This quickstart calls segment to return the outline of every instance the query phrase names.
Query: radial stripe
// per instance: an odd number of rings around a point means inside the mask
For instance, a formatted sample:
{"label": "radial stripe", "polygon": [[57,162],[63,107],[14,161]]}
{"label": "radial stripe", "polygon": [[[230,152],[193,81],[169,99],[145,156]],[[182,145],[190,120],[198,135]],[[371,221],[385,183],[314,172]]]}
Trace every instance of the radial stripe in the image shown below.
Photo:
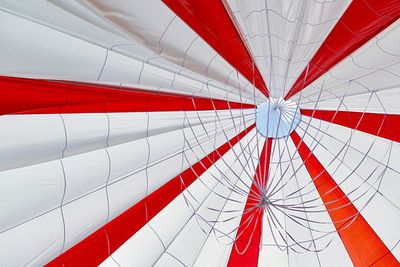
{"label": "radial stripe", "polygon": [[252,125],[209,154],[177,176],[148,196],[105,225],[64,253],[49,263],[47,266],[96,266],[102,262],[114,252],[125,242],[139,230],[191,184],[201,175],[205,172],[233,146],[237,143],[249,132],[256,126],[253,123]]}
{"label": "radial stripe", "polygon": [[354,0],[347,9],[323,43],[310,62],[307,67],[298,78],[290,90],[284,98],[288,99],[302,90],[331,68],[371,39],[395,21],[400,17],[400,1],[396,0]]}
{"label": "radial stripe", "polygon": [[88,113],[111,112],[134,112],[157,111],[184,111],[224,109],[247,108],[253,108],[256,106],[249,104],[244,104],[222,100],[197,97],[132,88],[122,88],[117,86],[83,83],[7,77],[3,77],[0,77],[0,115],[11,114],[40,114],[63,113]]}
{"label": "radial stripe", "polygon": [[304,115],[322,120],[333,123],[360,131],[377,136],[381,137],[398,142],[400,142],[400,132],[397,130],[400,129],[400,115],[396,114],[363,113],[361,112],[339,111],[323,110],[315,110],[301,109],[301,114]]}
{"label": "radial stripe", "polygon": [[242,38],[224,5],[223,1],[219,0],[209,0],[205,1],[191,0],[163,0],[163,2],[183,20],[217,52],[228,62],[234,67],[246,78],[251,82],[265,95],[269,95],[267,87],[255,63]]}
{"label": "radial stripe", "polygon": [[324,204],[353,263],[355,267],[376,266],[399,266],[399,262],[363,217],[330,175],[295,131],[290,135],[303,161]]}
{"label": "radial stripe", "polygon": [[265,188],[268,177],[272,143],[272,139],[270,137],[264,144],[258,165],[255,173],[254,180],[251,187],[245,206],[239,226],[236,236],[236,239],[233,245],[228,263],[228,267],[241,266],[258,266],[258,261],[262,230],[262,221],[264,212],[264,208],[259,204],[262,200],[260,196],[260,187]]}

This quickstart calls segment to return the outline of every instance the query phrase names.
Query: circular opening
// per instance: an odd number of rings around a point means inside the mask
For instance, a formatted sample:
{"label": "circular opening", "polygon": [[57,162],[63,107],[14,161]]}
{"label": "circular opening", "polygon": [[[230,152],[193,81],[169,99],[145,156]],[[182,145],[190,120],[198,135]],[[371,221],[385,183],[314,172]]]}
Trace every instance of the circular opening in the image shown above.
{"label": "circular opening", "polygon": [[279,138],[284,137],[290,135],[293,130],[297,127],[301,119],[300,111],[296,103],[288,100],[286,101],[282,98],[272,98],[268,101],[260,103],[257,107],[256,114],[256,126],[259,133],[265,137],[270,138]]}

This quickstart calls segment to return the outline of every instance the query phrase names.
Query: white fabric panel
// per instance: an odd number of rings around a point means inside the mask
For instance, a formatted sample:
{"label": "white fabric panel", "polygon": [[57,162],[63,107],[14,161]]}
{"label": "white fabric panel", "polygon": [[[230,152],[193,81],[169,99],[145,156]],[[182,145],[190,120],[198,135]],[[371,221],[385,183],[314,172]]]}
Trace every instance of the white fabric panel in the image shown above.
{"label": "white fabric panel", "polygon": [[[301,108],[309,108],[313,106],[312,102],[321,101],[329,99],[348,97],[367,93],[387,90],[398,89],[400,85],[400,78],[398,74],[400,73],[400,48],[397,44],[400,36],[400,21],[396,21],[391,25],[343,60],[311,84],[302,90],[303,91],[292,98],[299,101]],[[324,102],[320,102],[319,107],[325,108]],[[324,90],[321,91],[322,85]]]}
{"label": "white fabric panel", "polygon": [[[148,131],[150,136],[168,132],[168,131],[172,131],[176,129],[180,129],[183,128],[184,123],[185,113],[183,112],[165,113],[167,112],[151,112],[153,113],[148,113],[149,118],[147,119],[149,120]],[[195,114],[193,113],[189,113],[193,116],[195,116]]]}
{"label": "white fabric panel", "polygon": [[[132,84],[139,84],[142,72],[144,72],[144,63],[126,56],[117,53],[113,51],[108,51],[107,58],[102,72],[101,73],[100,81],[121,83],[122,82]],[[155,81],[151,81],[148,83],[143,84],[153,85]]]}
{"label": "white fabric panel", "polygon": [[[147,64],[143,66],[143,70],[140,74],[140,83],[147,84],[154,84],[154,83],[160,86],[161,87],[169,87],[172,85],[172,81],[174,76],[174,74],[165,70],[159,69],[156,67]],[[154,73],[155,73],[159,74],[155,77],[154,78]]]}
{"label": "white fabric panel", "polygon": [[[0,116],[0,141],[0,149],[3,153],[0,153],[0,171],[11,169],[60,158],[66,144],[64,128],[62,120],[59,115],[48,115],[44,114],[39,116],[32,115],[4,116]],[[43,129],[46,129],[46,135],[43,134]]]}
{"label": "white fabric panel", "polygon": [[105,261],[100,264],[99,266],[104,267],[119,267],[118,263],[111,257],[108,257]]}
{"label": "white fabric panel", "polygon": [[[99,74],[105,58],[106,50],[76,38],[73,38],[67,35],[13,15],[0,10],[0,22],[3,26],[0,31],[5,41],[0,43],[1,57],[1,74],[6,75],[27,77],[32,76],[46,77],[50,72],[52,78],[59,79],[92,80],[96,80]],[[61,48],[63,53],[58,53]]]}
{"label": "white fabric panel", "polygon": [[4,171],[0,172],[0,178],[1,182],[0,191],[1,200],[0,211],[0,233],[29,219],[33,218],[39,214],[53,209],[61,204],[64,188],[64,178],[60,161],[57,160],[28,167]]}
{"label": "white fabric panel", "polygon": [[353,95],[354,96],[340,97],[326,100],[315,103],[310,102],[302,105],[303,108],[311,109],[330,110],[350,111],[355,112],[360,112],[390,114],[400,114],[400,109],[398,104],[400,100],[400,91],[398,87],[394,89],[387,89],[382,91]]}
{"label": "white fabric panel", "polygon": [[[163,158],[173,154],[178,150],[181,150],[183,147],[185,142],[183,133],[182,129],[177,131],[173,131],[165,133],[161,135],[156,135],[149,138],[148,137],[149,147],[150,145],[149,161],[152,162]],[[195,128],[199,128],[198,126]],[[168,140],[168,142],[165,141]]]}
{"label": "white fabric panel", "polygon": [[147,164],[148,158],[148,145],[146,140],[140,139],[135,141],[107,148],[108,153],[110,158],[110,163],[111,167],[110,171],[109,182],[113,182],[142,168]]}
{"label": "white fabric panel", "polygon": [[102,149],[91,152],[61,159],[64,168],[66,187],[63,202],[67,203],[82,195],[86,194],[99,187],[103,187],[106,183],[109,175],[110,166],[106,150]]}
{"label": "white fabric panel", "polygon": [[170,254],[169,253],[165,253],[161,259],[160,257],[160,259],[157,263],[158,266],[182,266],[184,267],[185,265],[177,259]]}
{"label": "white fabric panel", "polygon": [[[99,44],[112,46],[113,45],[127,43],[127,36],[120,30],[107,23],[105,19],[98,16],[87,8],[82,0],[73,1],[51,0],[47,1],[39,0],[32,2],[5,0],[0,3],[1,9],[12,14],[17,14],[44,25],[65,33],[76,36],[80,39],[90,42],[98,42]],[[148,56],[150,55],[150,51],[131,44],[130,49],[134,46],[136,51]]]}
{"label": "white fabric panel", "polygon": [[63,248],[63,252],[67,250],[74,245],[102,226],[106,223],[108,214],[107,193],[105,188],[103,188],[68,204],[62,207],[63,216],[65,224],[65,244]]}
{"label": "white fabric panel", "polygon": [[[274,246],[268,246],[262,245],[264,246],[260,249],[258,263],[259,266],[280,266],[284,267],[288,266],[288,259],[287,252],[283,251],[280,251],[278,247]],[[263,234],[268,232],[267,231],[263,231],[262,238],[262,243],[267,242],[272,243],[270,242],[274,240],[268,240],[268,235]],[[265,215],[263,220],[265,221]]]}
{"label": "white fabric panel", "polygon": [[[33,2],[18,2],[11,0],[5,0],[0,3],[0,7],[4,10],[13,14],[17,14],[62,32],[65,32],[86,41],[95,43],[98,45],[115,49],[140,61],[146,61],[155,56],[154,52],[144,47],[137,41],[132,39],[123,31],[111,24],[104,18],[95,14],[84,1],[80,0],[74,1],[69,1],[49,0],[51,1],[40,0]],[[158,57],[158,61],[170,68],[174,69],[172,64]]]}
{"label": "white fabric panel", "polygon": [[[197,221],[195,217],[192,217],[185,226],[175,239],[173,243],[168,247],[167,252],[177,258],[187,266],[191,266],[195,260],[205,241],[209,233],[205,233],[199,225],[199,221]],[[221,203],[213,203],[213,207],[220,208]],[[156,262],[155,266],[159,266]],[[204,224],[203,227],[207,227]],[[211,231],[208,228],[207,231]],[[162,255],[161,259],[164,257]],[[210,217],[207,219],[211,219]]]}
{"label": "white fabric panel", "polygon": [[73,155],[106,147],[107,146],[108,126],[108,121],[107,116],[103,113],[97,114],[99,113],[85,114],[82,113],[77,116],[76,114],[62,114],[63,121],[65,125],[65,128],[67,140],[67,144],[65,149],[62,155],[67,156]]}
{"label": "white fabric panel", "polygon": [[109,119],[109,132],[108,145],[112,146],[124,143],[135,140],[141,139],[147,137],[148,114],[140,112],[134,113],[108,113],[107,115]]}
{"label": "white fabric panel", "polygon": [[[399,239],[399,235],[394,234],[396,231],[397,223],[400,219],[399,206],[399,198],[398,194],[387,194],[392,193],[390,189],[386,191],[385,187],[393,187],[396,182],[390,184],[385,181],[388,176],[385,172],[385,163],[390,157],[383,152],[389,150],[391,142],[356,131],[353,136],[350,135],[351,130],[344,127],[331,125],[332,129],[328,130],[327,132],[341,137],[347,135],[351,140],[351,144],[357,147],[363,144],[364,149],[372,148],[364,153],[358,153],[353,150],[348,150],[345,155],[335,159],[334,156],[340,154],[335,151],[341,149],[343,145],[329,137],[325,137],[320,140],[320,145],[317,145],[308,135],[316,136],[309,130],[304,139],[316,156],[339,185],[344,192],[389,249],[393,248],[397,243]],[[383,163],[383,165],[369,158],[364,158],[369,154]],[[344,159],[344,163],[339,162]],[[399,256],[397,249],[397,256]]]}
{"label": "white fabric panel", "polygon": [[147,180],[146,171],[142,170],[133,174],[128,175],[116,183],[113,183],[108,186],[108,191],[110,215],[110,219],[114,218],[135,204],[146,196]]}
{"label": "white fabric panel", "polygon": [[[35,1],[35,3],[16,3],[7,0],[0,3],[1,23],[1,34],[7,42],[1,42],[0,47],[2,52],[1,75],[87,81],[92,82],[99,81],[133,87],[140,87],[147,90],[158,90],[163,87],[167,87],[163,91],[191,94],[197,94],[202,91],[203,85],[208,84],[208,90],[199,94],[224,99],[228,97],[236,102],[241,100],[242,93],[244,102],[253,102],[253,91],[240,93],[237,89],[237,78],[231,80],[232,86],[226,84],[226,79],[230,73],[222,73],[219,82],[192,71],[182,72],[182,68],[160,57],[157,51],[152,51],[144,47],[142,43],[124,34],[102,16],[98,14],[85,3],[71,3],[55,1],[62,9],[44,0]],[[174,83],[175,79],[179,78],[183,73],[188,79],[181,78],[179,83]],[[181,20],[179,25],[186,27],[186,31],[192,31]],[[205,42],[200,39],[207,50],[213,51]],[[235,91],[227,96],[222,91]],[[110,32],[110,28],[115,29],[117,33]],[[224,61],[228,69],[233,69]],[[156,5],[165,5],[157,1]],[[146,2],[145,8],[151,4]],[[57,16],[61,16],[65,20],[61,20]],[[198,58],[202,53],[196,53]],[[163,46],[172,46],[170,43]],[[174,59],[167,56],[168,60]],[[25,44],[29,44],[28,50]],[[174,44],[180,43],[175,40]]]}
{"label": "white fabric panel", "polygon": [[[164,246],[167,246],[171,244],[179,231],[183,228],[188,221],[193,216],[193,209],[198,209],[198,207],[188,207],[187,201],[184,194],[180,194],[159,213],[148,223],[157,234]],[[203,191],[196,191],[199,195],[197,199],[203,201],[208,195],[207,189],[202,184],[200,180],[211,186],[215,185],[212,180],[210,175],[206,172],[193,183],[188,189],[191,191],[197,190],[194,188],[199,188]],[[156,255],[158,256],[153,260],[157,260],[160,256],[162,252]],[[131,237],[133,238],[140,242],[140,240],[135,237]],[[173,223],[171,220],[173,216]],[[202,204],[200,202],[198,205]]]}
{"label": "white fabric panel", "polygon": [[344,247],[343,243],[338,234],[334,234],[331,242],[328,247],[320,252],[318,252],[318,256],[320,260],[322,266],[334,267],[335,266],[353,266],[353,265],[349,256],[347,252]]}
{"label": "white fabric panel", "polygon": [[154,191],[178,175],[184,170],[191,166],[187,163],[184,163],[182,159],[182,155],[176,155],[174,156],[162,161],[154,167],[147,170],[148,176],[149,177],[148,184],[148,190],[150,193]]}
{"label": "white fabric panel", "polygon": [[387,169],[385,173],[381,184],[379,190],[383,195],[386,199],[388,199],[393,202],[393,204],[397,206],[398,208],[400,205],[400,199],[398,194],[397,191],[400,185],[400,173],[396,172],[395,171],[391,169]]}
{"label": "white fabric panel", "polygon": [[25,224],[20,225],[4,233],[0,233],[0,248],[1,252],[0,263],[1,266],[42,266],[60,253],[63,243],[63,223],[60,210],[54,210],[34,219]]}
{"label": "white fabric panel", "polygon": [[[153,266],[149,262],[150,260],[158,257],[158,256],[164,249],[163,245],[155,232],[151,228],[149,224],[147,224],[139,230],[135,235],[135,239],[131,238],[127,241],[113,253],[113,259],[117,262],[119,266]],[[146,255],[145,257],[142,255]],[[103,266],[102,264],[99,266]]]}
{"label": "white fabric panel", "polygon": [[281,97],[288,91],[307,65],[351,1],[330,1],[266,0],[254,0],[248,1],[232,0],[228,0],[229,5],[231,12],[244,36],[245,41],[255,57],[257,65],[265,80],[270,90],[273,97]]}

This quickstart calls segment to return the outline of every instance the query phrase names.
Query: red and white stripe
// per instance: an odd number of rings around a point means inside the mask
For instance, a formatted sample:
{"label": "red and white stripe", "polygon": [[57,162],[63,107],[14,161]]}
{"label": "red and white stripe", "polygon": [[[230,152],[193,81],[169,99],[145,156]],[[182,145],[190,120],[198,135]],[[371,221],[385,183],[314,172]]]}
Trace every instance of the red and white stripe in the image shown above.
{"label": "red and white stripe", "polygon": [[[11,266],[289,266],[400,266],[399,223],[400,136],[398,132],[400,125],[400,58],[399,34],[400,3],[394,0],[315,1],[261,0],[158,1],[98,0],[64,2],[39,0],[34,3],[7,0],[0,4],[0,121],[0,266]],[[297,103],[301,111],[301,121],[292,135],[277,139],[265,138],[258,133],[255,123],[256,105],[271,97],[289,99]],[[260,205],[262,194],[266,194],[269,203]]]}

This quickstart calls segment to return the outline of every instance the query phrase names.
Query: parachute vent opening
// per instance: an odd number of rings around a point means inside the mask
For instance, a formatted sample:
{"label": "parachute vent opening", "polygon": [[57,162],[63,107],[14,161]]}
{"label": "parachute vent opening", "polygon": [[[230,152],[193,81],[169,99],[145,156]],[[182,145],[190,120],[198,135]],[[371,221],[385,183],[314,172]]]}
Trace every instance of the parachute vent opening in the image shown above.
{"label": "parachute vent opening", "polygon": [[259,133],[263,136],[269,138],[280,138],[288,136],[295,130],[299,123],[301,119],[301,114],[297,104],[289,100],[285,100],[282,98],[273,98],[261,103],[257,106],[256,115],[256,126]]}

